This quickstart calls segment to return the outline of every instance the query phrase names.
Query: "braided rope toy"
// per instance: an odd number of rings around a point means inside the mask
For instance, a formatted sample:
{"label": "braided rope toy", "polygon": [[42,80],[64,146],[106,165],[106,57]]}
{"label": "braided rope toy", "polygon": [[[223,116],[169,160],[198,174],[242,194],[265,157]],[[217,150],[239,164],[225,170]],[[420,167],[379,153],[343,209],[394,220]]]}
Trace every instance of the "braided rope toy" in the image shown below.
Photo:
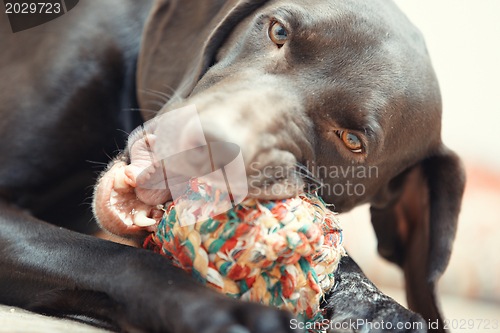
{"label": "braided rope toy", "polygon": [[342,234],[337,217],[330,211],[316,194],[305,193],[293,198],[282,200],[265,200],[247,199],[225,213],[209,217],[203,222],[182,226],[179,221],[178,211],[183,207],[181,214],[200,215],[215,203],[225,200],[229,200],[228,196],[192,178],[186,192],[166,208],[163,218],[158,225],[156,233],[150,235],[144,242],[144,247],[164,255],[173,261],[175,265],[187,271],[200,282],[229,296],[274,306],[294,312],[304,322],[322,320],[322,313],[319,306],[322,295],[328,292],[335,284],[334,273],[341,258],[345,253],[342,244]]}

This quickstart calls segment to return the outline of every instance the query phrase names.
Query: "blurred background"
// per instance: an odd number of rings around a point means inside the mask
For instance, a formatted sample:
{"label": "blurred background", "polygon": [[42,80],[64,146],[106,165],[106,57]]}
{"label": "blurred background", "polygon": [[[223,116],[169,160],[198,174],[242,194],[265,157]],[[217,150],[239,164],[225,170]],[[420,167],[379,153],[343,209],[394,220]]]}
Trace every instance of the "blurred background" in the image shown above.
{"label": "blurred background", "polygon": [[[497,319],[500,326],[500,147],[500,104],[498,100],[500,89],[500,0],[394,0],[413,23],[423,34],[440,83],[443,100],[443,142],[460,155],[466,167],[467,181],[456,241],[449,266],[439,284],[439,292],[445,319]],[[368,276],[378,287],[401,303],[405,304],[403,275],[399,269],[378,256],[376,239],[371,224],[367,205],[341,216],[348,251]],[[467,332],[484,332],[484,330],[467,330]]]}

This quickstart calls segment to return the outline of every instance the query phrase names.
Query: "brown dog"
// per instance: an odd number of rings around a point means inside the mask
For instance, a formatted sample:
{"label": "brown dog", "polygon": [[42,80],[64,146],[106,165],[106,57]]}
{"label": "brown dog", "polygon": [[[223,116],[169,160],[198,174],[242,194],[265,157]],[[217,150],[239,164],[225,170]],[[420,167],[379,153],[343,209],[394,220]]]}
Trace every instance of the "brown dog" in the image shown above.
{"label": "brown dog", "polygon": [[[112,149],[115,127],[131,130],[139,121],[121,109],[135,107],[135,90],[146,120],[150,118],[151,92],[166,92],[168,85],[177,95],[161,111],[195,103],[208,141],[237,142],[247,165],[250,194],[265,198],[269,188],[278,188],[276,197],[291,195],[307,185],[307,175],[291,171],[279,177],[263,173],[268,166],[301,171],[301,165],[309,166],[314,177],[325,183],[321,195],[339,211],[346,211],[361,203],[371,202],[372,219],[379,241],[380,254],[404,268],[410,308],[429,320],[440,320],[434,293],[435,284],[448,263],[465,180],[458,158],[443,146],[440,139],[441,107],[439,89],[421,36],[392,3],[379,1],[155,1],[151,10],[150,3],[129,0],[81,3],[67,15],[51,22],[50,33],[40,34],[43,26],[12,35],[5,32],[1,34],[8,51],[0,54],[1,143],[9,142],[0,148],[0,191],[3,200],[0,218],[1,283],[0,302],[56,315],[80,313],[108,320],[122,330],[193,332],[278,332],[290,330],[290,315],[284,312],[226,298],[203,287],[157,254],[115,244],[50,226],[38,218],[79,230],[78,222],[87,217],[76,204],[83,199],[81,189],[91,182],[87,160],[103,161],[102,148]],[[370,321],[419,322],[419,318],[379,292],[363,275],[349,258],[341,263],[338,288],[327,297],[328,317],[334,322],[361,319]],[[108,215],[100,215],[103,226],[114,225],[116,234],[141,235],[142,227],[107,223]],[[130,149],[143,131],[133,133],[124,152],[111,164],[134,162]],[[338,177],[329,173],[334,166],[342,170],[354,170]],[[375,176],[359,176],[358,171],[374,167]],[[95,206],[109,204],[97,191]],[[162,129],[153,126],[145,128],[148,134]],[[347,187],[341,195],[339,185]],[[139,33],[145,23],[141,42]]]}

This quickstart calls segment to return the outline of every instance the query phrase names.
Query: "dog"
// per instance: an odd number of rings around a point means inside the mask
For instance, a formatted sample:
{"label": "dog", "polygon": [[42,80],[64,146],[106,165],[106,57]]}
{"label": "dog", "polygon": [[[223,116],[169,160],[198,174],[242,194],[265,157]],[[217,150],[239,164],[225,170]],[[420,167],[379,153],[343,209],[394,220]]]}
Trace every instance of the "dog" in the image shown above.
{"label": "dog", "polygon": [[[276,198],[298,192],[308,184],[308,178],[297,173],[259,178],[255,175],[266,166],[281,166],[291,170],[300,165],[351,167],[376,167],[378,177],[358,177],[350,172],[340,179],[321,172],[315,176],[325,183],[318,193],[340,213],[369,202],[380,255],[404,269],[409,311],[378,290],[349,257],[343,258],[336,274],[337,284],[322,304],[332,332],[358,319],[379,323],[390,322],[395,331],[426,332],[429,322],[443,321],[436,302],[435,285],[449,262],[465,181],[460,159],[440,142],[441,102],[438,84],[422,36],[391,1],[358,0],[298,1],[276,0],[178,1],[170,0],[97,0],[80,3],[69,13],[42,26],[14,34],[9,31],[5,14],[0,20],[3,50],[0,54],[0,198],[0,302],[51,315],[83,315],[107,321],[117,331],[137,332],[290,332],[293,316],[285,311],[231,299],[205,287],[158,254],[85,235],[96,231],[91,209],[84,204],[89,186],[95,183],[95,169],[91,163],[109,163],[108,152],[120,151],[100,176],[92,205],[102,226],[121,236],[143,237],[149,227],[120,224],[102,212],[102,181],[122,166],[134,163],[133,145],[145,132],[151,134],[160,128],[141,126],[144,120],[182,106],[196,104],[207,141],[228,141],[239,145],[252,181],[250,195],[262,196],[269,187],[280,189]],[[357,195],[336,195],[332,189],[347,182],[363,185]],[[175,95],[165,104],[160,98],[172,88]],[[384,331],[367,325],[349,330]],[[138,175],[130,172],[128,182],[136,181]],[[248,168],[250,162],[259,162],[255,168]],[[118,128],[132,135],[117,133]],[[440,325],[433,331],[444,332]]]}

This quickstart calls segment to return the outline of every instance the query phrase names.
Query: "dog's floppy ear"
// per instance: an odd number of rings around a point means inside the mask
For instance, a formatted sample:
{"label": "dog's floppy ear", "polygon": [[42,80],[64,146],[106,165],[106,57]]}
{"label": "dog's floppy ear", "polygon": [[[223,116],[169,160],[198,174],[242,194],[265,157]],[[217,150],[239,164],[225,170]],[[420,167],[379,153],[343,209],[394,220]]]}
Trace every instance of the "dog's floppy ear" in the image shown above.
{"label": "dog's floppy ear", "polygon": [[[372,222],[378,239],[378,250],[382,256],[402,267],[405,274],[406,289],[409,307],[430,321],[442,320],[437,304],[435,292],[436,283],[448,264],[456,231],[461,202],[465,184],[465,174],[459,158],[456,154],[442,146],[437,153],[408,169],[395,178],[378,194],[371,207]],[[439,326],[442,332],[442,321]]]}
{"label": "dog's floppy ear", "polygon": [[138,98],[141,108],[152,109],[146,102],[154,99],[151,95],[153,91],[172,93],[170,89],[174,89],[179,97],[184,98],[188,96],[198,81],[213,63],[218,49],[237,24],[267,0],[198,0],[194,1],[178,0],[157,0],[152,9],[144,30],[137,71],[137,86],[139,94]]}

